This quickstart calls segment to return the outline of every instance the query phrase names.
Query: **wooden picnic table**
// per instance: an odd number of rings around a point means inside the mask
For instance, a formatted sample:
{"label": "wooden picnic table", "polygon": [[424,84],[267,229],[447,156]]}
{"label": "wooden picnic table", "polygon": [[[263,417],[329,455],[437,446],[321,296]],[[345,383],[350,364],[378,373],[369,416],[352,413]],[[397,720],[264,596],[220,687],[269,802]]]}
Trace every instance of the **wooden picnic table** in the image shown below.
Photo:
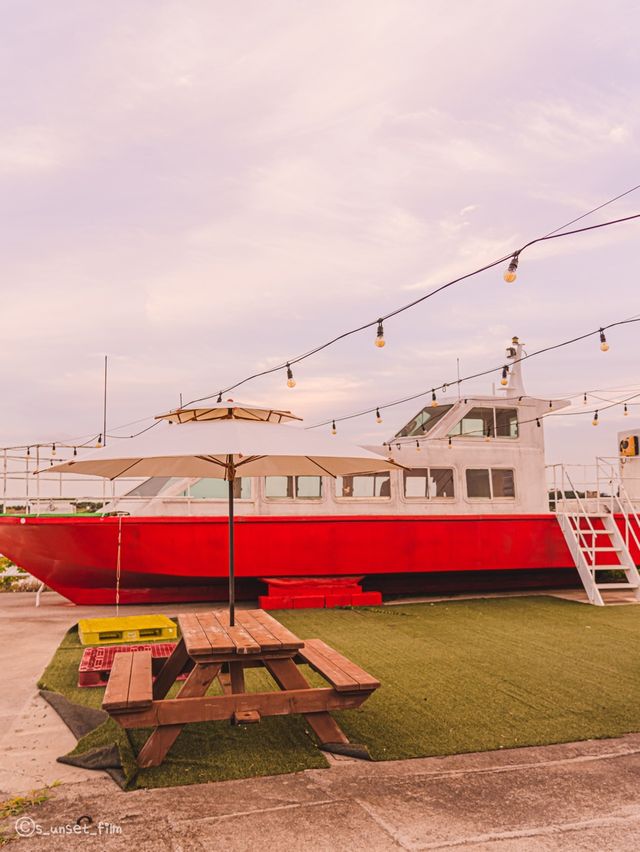
{"label": "wooden picnic table", "polygon": [[[150,651],[117,653],[101,706],[124,728],[154,728],[138,756],[138,766],[145,767],[160,765],[186,723],[227,720],[234,724],[256,723],[264,716],[298,713],[303,715],[325,750],[344,750],[350,741],[328,711],[356,708],[380,685],[379,681],[317,638],[303,641],[263,610],[241,610],[236,612],[236,624],[231,628],[227,611],[217,610],[178,615],[181,639],[153,682]],[[280,688],[279,692],[247,692],[245,688],[245,669],[257,666],[265,667]],[[329,683],[328,687],[311,687],[298,663],[307,663]],[[174,699],[165,696],[178,677],[190,664],[194,665]],[[222,695],[207,695],[208,688],[217,677],[222,689]]]}

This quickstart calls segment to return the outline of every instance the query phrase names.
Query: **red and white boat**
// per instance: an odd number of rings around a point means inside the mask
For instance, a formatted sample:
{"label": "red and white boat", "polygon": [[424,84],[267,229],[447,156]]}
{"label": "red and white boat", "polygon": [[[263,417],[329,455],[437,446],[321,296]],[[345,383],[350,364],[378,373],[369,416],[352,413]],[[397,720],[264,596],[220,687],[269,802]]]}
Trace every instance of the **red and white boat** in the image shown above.
{"label": "red and white boat", "polygon": [[[261,598],[265,607],[375,601],[369,593],[404,594],[487,588],[523,588],[570,585],[582,580],[592,603],[603,603],[603,590],[623,587],[640,598],[640,522],[635,508],[640,498],[640,481],[637,476],[639,432],[620,433],[621,453],[610,463],[599,462],[595,487],[581,487],[562,465],[551,468],[552,504],[544,451],[544,414],[570,405],[567,400],[548,401],[526,395],[521,378],[521,345],[515,337],[506,354],[510,367],[507,386],[492,395],[455,398],[427,404],[386,446],[369,448],[400,463],[407,470],[332,479],[324,477],[272,477],[236,480],[236,569],[238,598]],[[0,552],[59,593],[78,604],[113,604],[118,590],[120,603],[225,600],[227,592],[227,485],[220,480],[153,477],[107,503],[101,515],[48,515],[51,500],[25,500],[26,514],[0,514]]]}

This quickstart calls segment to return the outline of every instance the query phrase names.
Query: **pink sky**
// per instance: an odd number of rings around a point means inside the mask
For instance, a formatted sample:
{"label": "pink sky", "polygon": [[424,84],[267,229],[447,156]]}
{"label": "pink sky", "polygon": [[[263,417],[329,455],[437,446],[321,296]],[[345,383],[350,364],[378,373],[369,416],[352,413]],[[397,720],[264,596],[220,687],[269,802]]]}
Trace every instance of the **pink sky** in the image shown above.
{"label": "pink sky", "polygon": [[[4,354],[0,368],[5,403],[0,445],[57,439],[100,431],[102,357],[111,356],[110,423],[121,424],[174,407],[180,396],[200,396],[382,313],[561,224],[640,181],[638,58],[639,6],[631,2],[397,2],[181,2],[9,2],[4,3],[0,131]],[[530,250],[515,285],[506,285],[496,270],[450,290],[388,324],[384,351],[374,348],[370,331],[330,350],[296,370],[297,388],[289,392],[282,376],[256,381],[242,396],[290,407],[314,423],[455,378],[456,356],[467,373],[497,364],[512,333],[535,349],[640,311],[637,276],[640,224]],[[531,362],[524,374],[529,391],[544,397],[596,388],[639,384],[637,326],[610,334],[611,350],[603,356],[594,340]],[[586,460],[615,452],[615,432],[640,418],[640,406],[629,419],[608,411],[596,431],[588,418],[559,419],[547,427],[550,460]],[[352,422],[342,432],[365,442],[386,438],[414,413],[415,403],[388,415],[377,430],[372,418]],[[640,212],[640,191],[591,218],[589,222]],[[487,392],[491,382],[479,381],[467,391]]]}

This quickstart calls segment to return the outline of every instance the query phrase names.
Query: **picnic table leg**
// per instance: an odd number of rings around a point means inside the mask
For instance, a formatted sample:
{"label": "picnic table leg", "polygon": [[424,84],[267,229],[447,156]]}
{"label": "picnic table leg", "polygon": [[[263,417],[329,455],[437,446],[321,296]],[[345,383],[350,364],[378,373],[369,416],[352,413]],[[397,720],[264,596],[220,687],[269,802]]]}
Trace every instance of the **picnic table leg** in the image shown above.
{"label": "picnic table leg", "polygon": [[184,641],[182,637],[171,654],[164,663],[155,680],[153,686],[153,700],[160,700],[165,698],[169,690],[178,677],[182,672],[189,659]]}
{"label": "picnic table leg", "polygon": [[[265,661],[265,665],[281,689],[310,689],[311,687],[293,659],[273,659]],[[347,737],[328,711],[321,711],[312,713],[304,714],[304,717],[323,745],[340,743],[345,744],[350,742]]]}
{"label": "picnic table leg", "polygon": [[[174,724],[156,727],[145,743],[138,755],[137,762],[141,768],[156,766],[160,765],[182,730],[184,724]],[[218,674],[221,667],[219,663],[196,664],[177,694],[176,698],[187,698],[204,696],[209,686]]]}

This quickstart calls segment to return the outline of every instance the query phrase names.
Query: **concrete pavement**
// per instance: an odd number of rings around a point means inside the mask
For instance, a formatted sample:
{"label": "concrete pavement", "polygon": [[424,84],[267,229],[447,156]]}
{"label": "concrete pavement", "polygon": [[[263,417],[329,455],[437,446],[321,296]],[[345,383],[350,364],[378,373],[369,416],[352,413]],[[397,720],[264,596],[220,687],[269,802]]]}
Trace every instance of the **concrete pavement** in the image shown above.
{"label": "concrete pavement", "polygon": [[[0,741],[0,790],[7,796],[61,779],[63,783],[51,791],[51,800],[29,811],[20,826],[35,835],[18,839],[11,819],[2,826],[6,836],[16,837],[10,848],[44,850],[55,844],[64,849],[155,850],[178,852],[267,848],[272,852],[306,850],[411,850],[452,848],[522,852],[542,850],[637,850],[640,846],[640,733],[617,739],[455,756],[380,763],[333,759],[330,768],[282,776],[124,793],[105,775],[58,765],[54,758],[72,746],[73,739],[62,722],[36,694],[35,683],[67,628],[80,617],[104,613],[104,608],[71,607],[56,595],[43,595],[40,609],[32,609],[33,595],[0,595],[0,664],[5,675],[5,689],[0,695],[0,723],[5,734]],[[80,818],[86,829],[72,827]],[[153,607],[171,613],[176,607]],[[50,833],[53,828],[71,833]]]}

